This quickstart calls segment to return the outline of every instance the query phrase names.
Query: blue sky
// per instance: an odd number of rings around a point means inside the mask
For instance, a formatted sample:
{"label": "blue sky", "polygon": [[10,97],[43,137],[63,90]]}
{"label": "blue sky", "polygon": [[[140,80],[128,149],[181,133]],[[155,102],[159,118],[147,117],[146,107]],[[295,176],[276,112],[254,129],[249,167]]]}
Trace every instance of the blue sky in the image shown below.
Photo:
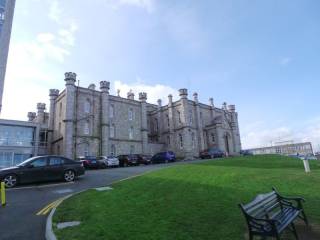
{"label": "blue sky", "polygon": [[78,74],[81,86],[87,86],[91,83],[98,85],[101,80],[110,80],[113,94],[119,88],[123,97],[130,88],[137,93],[142,90],[148,91],[149,101],[154,102],[160,97],[166,102],[168,93],[173,93],[176,100],[178,88],[188,88],[190,99],[193,92],[198,92],[200,100],[206,103],[210,97],[214,97],[216,106],[220,107],[224,101],[236,105],[239,117],[243,148],[269,145],[273,142],[286,140],[303,141],[312,141],[316,151],[320,146],[320,116],[318,104],[320,100],[319,92],[320,86],[320,2],[308,0],[303,1],[285,0],[255,1],[251,0],[231,1],[126,0],[19,0],[16,4],[16,9],[6,79],[2,117],[26,120],[27,111],[35,111],[36,102],[48,102],[48,88],[64,89],[63,73],[71,70]]}

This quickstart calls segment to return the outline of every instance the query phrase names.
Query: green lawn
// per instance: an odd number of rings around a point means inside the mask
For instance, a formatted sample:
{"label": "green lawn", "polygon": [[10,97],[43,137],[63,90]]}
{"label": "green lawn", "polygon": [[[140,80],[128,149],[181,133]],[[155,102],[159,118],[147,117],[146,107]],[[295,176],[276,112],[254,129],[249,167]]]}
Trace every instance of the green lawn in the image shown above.
{"label": "green lawn", "polygon": [[69,221],[82,221],[79,226],[62,230],[54,229],[58,239],[72,239],[95,240],[104,239],[120,240],[124,239],[145,240],[157,239],[170,240],[186,240],[205,239],[216,240],[220,239],[227,240],[245,239],[246,227],[245,221],[238,207],[238,203],[250,201],[256,194],[271,191],[272,185],[285,195],[297,195],[305,197],[307,201],[305,205],[306,213],[313,224],[320,224],[320,161],[316,161],[311,164],[312,173],[305,174],[302,161],[291,158],[271,155],[265,156],[240,157],[217,160],[194,164],[183,164],[160,170],[129,180],[114,184],[112,191],[101,192],[90,190],[75,196],[67,200],[58,208],[54,218],[53,223]]}

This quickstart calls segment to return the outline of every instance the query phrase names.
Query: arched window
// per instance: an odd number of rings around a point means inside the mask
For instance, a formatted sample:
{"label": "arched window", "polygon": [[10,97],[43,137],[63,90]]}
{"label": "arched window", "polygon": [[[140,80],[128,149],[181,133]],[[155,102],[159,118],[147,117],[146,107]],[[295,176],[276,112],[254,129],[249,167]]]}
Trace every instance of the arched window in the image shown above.
{"label": "arched window", "polygon": [[115,137],[115,126],[113,123],[110,127],[110,137],[113,138]]}
{"label": "arched window", "polygon": [[177,111],[178,117],[178,122],[181,123],[181,115],[180,111]]}
{"label": "arched window", "polygon": [[158,120],[159,119],[155,118],[155,122],[154,129],[155,132],[158,132],[159,127],[158,124]]}
{"label": "arched window", "polygon": [[134,130],[132,126],[129,128],[129,139],[133,139],[133,134]]}
{"label": "arched window", "polygon": [[129,120],[133,120],[133,109],[130,108],[128,112],[128,118]]}
{"label": "arched window", "polygon": [[116,147],[113,143],[111,146],[110,153],[112,156],[116,156]]}
{"label": "arched window", "polygon": [[192,148],[195,148],[195,135],[193,131],[191,134],[192,146]]}
{"label": "arched window", "polygon": [[135,153],[135,149],[134,145],[131,145],[130,148],[130,154],[134,154]]}
{"label": "arched window", "polygon": [[179,143],[181,150],[183,147],[183,138],[182,134],[179,134]]}
{"label": "arched window", "polygon": [[84,112],[86,113],[90,113],[91,109],[91,104],[89,99],[87,99],[84,103]]}
{"label": "arched window", "polygon": [[87,142],[84,146],[83,153],[84,156],[89,156],[89,145]]}
{"label": "arched window", "polygon": [[170,136],[167,136],[167,144],[170,145]]}
{"label": "arched window", "polygon": [[192,110],[189,110],[189,123],[192,124],[193,124],[193,114]]}
{"label": "arched window", "polygon": [[211,133],[211,140],[213,144],[215,141],[215,137],[214,133]]}
{"label": "arched window", "polygon": [[62,114],[62,102],[60,102],[59,107],[59,115],[61,118]]}
{"label": "arched window", "polygon": [[109,114],[110,118],[113,118],[115,113],[114,106],[115,105],[110,105],[109,110]]}
{"label": "arched window", "polygon": [[168,128],[170,128],[170,122],[169,117],[170,116],[166,115],[167,123]]}
{"label": "arched window", "polygon": [[85,135],[89,135],[90,134],[89,121],[86,121],[84,124],[83,132]]}

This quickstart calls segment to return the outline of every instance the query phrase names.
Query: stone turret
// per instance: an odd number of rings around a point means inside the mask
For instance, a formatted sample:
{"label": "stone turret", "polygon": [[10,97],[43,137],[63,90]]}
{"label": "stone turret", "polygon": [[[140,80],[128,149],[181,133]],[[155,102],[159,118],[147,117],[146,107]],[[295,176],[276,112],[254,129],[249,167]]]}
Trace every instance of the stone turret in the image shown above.
{"label": "stone turret", "polygon": [[235,105],[228,105],[228,111],[231,112],[235,112],[236,108],[235,109]]}
{"label": "stone turret", "polygon": [[35,120],[36,116],[36,112],[28,112],[28,116],[27,114],[28,120],[29,122],[33,122]]}
{"label": "stone turret", "polygon": [[96,85],[95,84],[91,84],[88,86],[88,90],[89,89],[94,91],[96,89]]}
{"label": "stone turret", "polygon": [[179,110],[181,118],[181,124],[183,128],[179,133],[180,134],[181,134],[184,141],[183,142],[183,147],[182,151],[186,159],[191,159],[193,158],[192,149],[193,148],[192,143],[192,136],[191,138],[192,130],[192,124],[189,120],[192,109],[189,109],[188,96],[188,90],[185,88],[183,88],[179,90],[180,100],[180,106]]}
{"label": "stone turret", "polygon": [[157,111],[158,127],[158,131],[157,136],[158,134],[158,140],[159,142],[163,142],[163,130],[164,126],[163,121],[164,117],[163,119],[163,114],[161,108],[162,110],[162,101],[163,100],[159,99],[157,101],[158,105],[157,106]]}
{"label": "stone turret", "polygon": [[172,94],[169,94],[168,97],[168,105],[172,105],[173,101],[173,97]]}
{"label": "stone turret", "polygon": [[38,103],[37,106],[37,123],[43,124],[45,121],[45,114],[46,104],[44,103]]}
{"label": "stone turret", "polygon": [[147,98],[147,93],[143,92],[140,92],[139,95],[139,100],[142,102],[146,102]]}
{"label": "stone turret", "polygon": [[134,100],[135,95],[132,91],[131,89],[127,94],[127,99]]}
{"label": "stone turret", "polygon": [[193,95],[194,99],[194,101],[196,104],[199,103],[198,98],[198,93],[195,92]]}
{"label": "stone turret", "polygon": [[53,152],[51,146],[54,136],[53,132],[54,128],[54,124],[56,109],[56,99],[58,98],[59,94],[59,90],[57,89],[51,89],[49,90],[50,104],[49,115],[48,134],[49,150],[48,148],[49,153],[53,154]]}
{"label": "stone turret", "polygon": [[209,98],[209,105],[212,107],[214,107],[214,99],[213,98]]}
{"label": "stone turret", "polygon": [[184,88],[179,90],[179,94],[182,100],[183,99],[187,99],[188,95],[188,90]]}
{"label": "stone turret", "polygon": [[109,98],[110,82],[106,81],[102,81],[100,82],[101,100],[101,110],[102,108],[101,117],[101,132],[102,140],[101,138],[102,144],[102,155],[106,156],[110,155],[107,153],[109,153],[108,149],[109,149],[108,143],[109,137]]}
{"label": "stone turret", "polygon": [[235,153],[233,154],[239,154],[241,149],[241,143],[239,127],[238,120],[238,116],[237,114],[235,105],[229,105],[228,108],[228,110],[231,114],[231,119],[232,137],[233,149]]}
{"label": "stone turret", "polygon": [[66,72],[65,75],[65,87],[66,85],[65,94],[65,103],[66,101],[65,107],[66,105],[65,112],[65,117],[64,121],[65,125],[64,138],[63,146],[64,156],[72,159],[76,157],[74,151],[74,124],[75,104],[75,100],[76,88],[75,84],[77,75],[75,74],[77,73],[70,72]]}
{"label": "stone turret", "polygon": [[148,154],[148,135],[147,116],[147,102],[146,104],[147,98],[147,93],[143,92],[142,92],[140,93],[139,94],[139,99],[141,102],[141,129],[142,151],[144,154]]}
{"label": "stone turret", "polygon": [[168,109],[169,127],[169,132],[170,144],[168,146],[169,149],[167,150],[175,150],[176,140],[174,133],[175,124],[174,121],[174,117],[173,102],[173,98],[172,94],[169,94],[168,97]]}
{"label": "stone turret", "polygon": [[227,103],[225,102],[223,102],[222,107],[223,110],[227,110]]}
{"label": "stone turret", "polygon": [[199,145],[199,150],[201,151],[205,149],[204,135],[203,130],[203,123],[201,117],[201,112],[198,99],[198,95],[199,94],[195,93],[192,95],[194,96],[194,100],[196,105],[196,112],[195,114],[197,119],[196,123],[197,122]]}

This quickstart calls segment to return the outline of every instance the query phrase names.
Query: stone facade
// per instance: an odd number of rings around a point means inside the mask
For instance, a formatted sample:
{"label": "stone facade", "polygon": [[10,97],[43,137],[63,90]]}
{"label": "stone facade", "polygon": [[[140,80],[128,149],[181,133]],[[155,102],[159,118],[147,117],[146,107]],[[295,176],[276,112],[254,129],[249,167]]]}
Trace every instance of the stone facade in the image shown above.
{"label": "stone facade", "polygon": [[[85,155],[100,155],[137,153],[152,154],[160,151],[173,150],[179,158],[191,158],[199,156],[199,152],[209,147],[216,147],[233,155],[239,154],[241,146],[237,114],[235,110],[235,106],[224,103],[222,108],[215,107],[211,98],[208,105],[199,102],[197,93],[193,94],[193,100],[188,99],[188,89],[179,89],[180,100],[173,101],[172,95],[168,95],[169,101],[168,105],[163,106],[160,99],[157,105],[147,103],[147,93],[140,93],[137,101],[131,90],[126,98],[109,95],[110,82],[100,81],[100,91],[96,90],[93,84],[86,88],[75,86],[76,78],[76,73],[65,73],[66,88],[60,93],[55,89],[50,90],[50,107],[48,123],[48,130],[49,148],[51,154],[59,154],[74,158]],[[39,115],[30,114],[31,118],[42,119]]]}

